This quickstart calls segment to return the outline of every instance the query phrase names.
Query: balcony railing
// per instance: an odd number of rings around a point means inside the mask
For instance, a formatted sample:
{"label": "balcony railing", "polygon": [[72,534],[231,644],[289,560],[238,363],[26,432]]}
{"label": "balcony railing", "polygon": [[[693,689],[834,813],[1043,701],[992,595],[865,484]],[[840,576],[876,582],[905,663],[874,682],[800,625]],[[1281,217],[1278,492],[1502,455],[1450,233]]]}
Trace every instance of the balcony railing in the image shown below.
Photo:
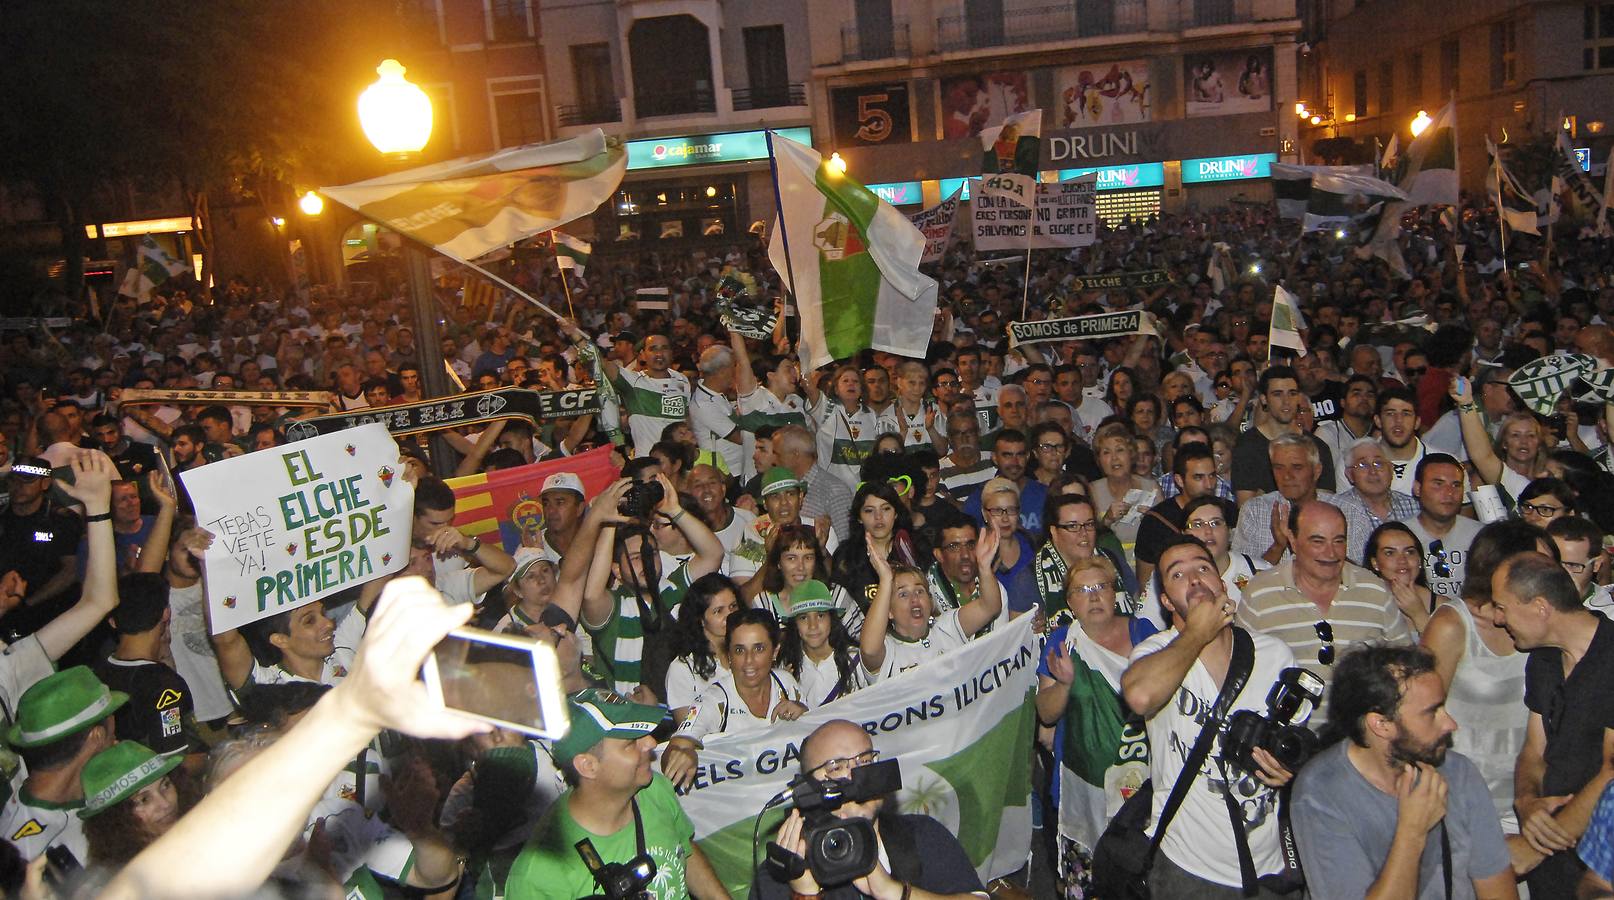
{"label": "balcony railing", "polygon": [[561,126],[574,126],[592,124],[617,122],[621,120],[621,109],[619,100],[613,99],[608,101],[579,104],[567,104],[558,106],[558,117]]}
{"label": "balcony railing", "polygon": [[756,88],[737,88],[732,90],[733,108],[738,111],[803,106],[807,105],[806,91],[803,83],[780,84]]}
{"label": "balcony railing", "polygon": [[891,31],[878,33],[861,32],[855,22],[844,22],[841,29],[842,49],[842,62],[887,59],[905,57],[909,54],[909,22],[904,18],[893,19]]}
{"label": "balcony railing", "polygon": [[1077,2],[1011,11],[999,16],[956,13],[937,17],[937,47],[942,52],[1036,43],[1085,37],[1142,32],[1148,29],[1146,0],[1077,0]]}
{"label": "balcony railing", "polygon": [[654,91],[641,91],[636,94],[634,101],[636,115],[641,118],[660,116],[712,113],[716,111],[715,97],[710,87],[695,87],[672,90]]}

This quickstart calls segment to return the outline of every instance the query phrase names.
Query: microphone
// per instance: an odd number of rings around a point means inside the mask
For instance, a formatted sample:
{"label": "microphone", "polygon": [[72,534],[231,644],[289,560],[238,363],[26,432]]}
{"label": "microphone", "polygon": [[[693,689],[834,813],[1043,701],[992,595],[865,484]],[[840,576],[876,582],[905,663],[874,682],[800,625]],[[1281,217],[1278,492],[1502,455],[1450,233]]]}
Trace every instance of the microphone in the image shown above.
{"label": "microphone", "polygon": [[801,773],[794,777],[786,788],[769,800],[764,809],[781,806],[787,808],[793,807],[805,812],[817,809],[832,810],[850,802],[861,802],[898,791],[902,787],[899,761],[894,758],[853,768],[850,779],[819,781]]}

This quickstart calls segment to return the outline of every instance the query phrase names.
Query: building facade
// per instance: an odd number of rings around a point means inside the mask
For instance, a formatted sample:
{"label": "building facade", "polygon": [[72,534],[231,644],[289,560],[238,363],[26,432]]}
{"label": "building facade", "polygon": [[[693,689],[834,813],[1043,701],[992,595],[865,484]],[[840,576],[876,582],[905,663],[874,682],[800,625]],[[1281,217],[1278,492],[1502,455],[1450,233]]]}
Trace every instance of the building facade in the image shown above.
{"label": "building facade", "polygon": [[1268,165],[1294,152],[1297,36],[1302,26],[1294,0],[1023,0],[823,0],[813,3],[811,92],[814,130],[823,151],[840,151],[852,175],[901,207],[933,203],[968,185],[963,179],[980,173],[979,131],[1018,111],[1042,109],[1042,179],[1052,181],[1097,171],[1101,217],[1218,205],[1239,196],[1269,199]]}

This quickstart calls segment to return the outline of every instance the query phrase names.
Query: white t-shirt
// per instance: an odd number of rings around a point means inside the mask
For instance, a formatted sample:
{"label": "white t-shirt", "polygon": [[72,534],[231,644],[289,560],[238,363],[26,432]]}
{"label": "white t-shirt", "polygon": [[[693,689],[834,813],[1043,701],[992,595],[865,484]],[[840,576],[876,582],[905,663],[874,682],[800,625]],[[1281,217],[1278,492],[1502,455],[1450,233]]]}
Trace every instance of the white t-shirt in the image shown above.
{"label": "white t-shirt", "polygon": [[667,707],[672,710],[694,706],[697,698],[719,675],[727,670],[719,658],[712,678],[703,678],[696,673],[688,655],[675,659],[670,665],[666,675],[665,683]]}
{"label": "white t-shirt", "polygon": [[738,427],[734,420],[734,405],[725,395],[712,391],[703,382],[695,387],[692,398],[691,419],[698,447],[702,450],[715,452],[720,455],[730,473],[741,473],[744,460],[747,456],[743,443],[726,439]]}
{"label": "white t-shirt", "polygon": [[701,741],[710,736],[764,730],[775,724],[768,718],[783,699],[803,703],[799,684],[787,670],[776,668],[770,674],[768,699],[762,716],[754,715],[748,705],[742,700],[731,671],[722,670],[701,692],[694,702],[695,711],[682,722],[676,735]]}
{"label": "white t-shirt", "polygon": [[[1235,888],[1242,884],[1237,851],[1223,795],[1227,785],[1213,750],[1168,828],[1160,849],[1173,863],[1196,877]],[[1150,833],[1201,730],[1201,718],[1208,713],[1221,687],[1197,659],[1172,698],[1145,723],[1151,749],[1150,772],[1155,789]],[[1226,773],[1236,781],[1232,789],[1241,804],[1250,852],[1258,875],[1278,872],[1282,866],[1277,823],[1278,793],[1241,770]],[[1295,665],[1293,654],[1282,641],[1261,633],[1250,633],[1254,646],[1254,663],[1246,685],[1229,709],[1265,712],[1268,691],[1283,669]],[[1131,662],[1165,648],[1179,633],[1174,629],[1154,634],[1133,648]]]}
{"label": "white t-shirt", "polygon": [[[840,672],[837,667],[833,653],[820,662],[813,661],[807,654],[803,653],[799,678],[803,702],[810,708],[815,709],[829,702],[829,695],[840,681]],[[852,667],[847,690],[837,694],[835,699],[842,697],[856,687],[860,670],[858,655],[854,650],[851,656]]]}
{"label": "white t-shirt", "polygon": [[[1263,558],[1241,553],[1230,553],[1229,566],[1221,575],[1228,597],[1236,605],[1242,601],[1244,587],[1255,573],[1272,567]],[[1155,580],[1152,576],[1142,587],[1143,596],[1136,617],[1151,621],[1160,632],[1166,630],[1162,607],[1155,586]]]}
{"label": "white t-shirt", "polygon": [[928,635],[920,641],[908,641],[896,636],[894,629],[889,627],[884,641],[885,659],[879,670],[871,672],[866,665],[862,666],[861,676],[870,684],[886,679],[936,659],[967,644],[970,639],[963,631],[959,621],[959,609],[952,609],[939,614],[934,618]]}
{"label": "white t-shirt", "polygon": [[176,670],[190,688],[196,721],[209,722],[231,715],[236,709],[230,699],[207,629],[205,617],[205,600],[201,580],[188,587],[170,587],[169,602],[171,611],[170,644]]}
{"label": "white t-shirt", "polygon": [[27,798],[25,794],[14,793],[6,802],[0,813],[0,835],[15,845],[25,860],[32,861],[45,853],[50,847],[65,846],[81,864],[88,863],[88,849],[77,804],[61,806]]}

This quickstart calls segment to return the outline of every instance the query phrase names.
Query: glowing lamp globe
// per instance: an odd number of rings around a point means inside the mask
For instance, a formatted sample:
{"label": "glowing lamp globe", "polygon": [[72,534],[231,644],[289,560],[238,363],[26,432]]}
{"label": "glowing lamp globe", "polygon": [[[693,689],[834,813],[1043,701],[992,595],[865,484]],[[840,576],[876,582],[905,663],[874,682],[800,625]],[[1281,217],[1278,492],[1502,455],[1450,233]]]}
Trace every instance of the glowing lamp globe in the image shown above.
{"label": "glowing lamp globe", "polygon": [[1419,136],[1433,123],[1432,119],[1425,110],[1419,110],[1417,114],[1410,123],[1410,132],[1415,137]]}
{"label": "glowing lamp globe", "polygon": [[420,152],[429,140],[433,125],[433,115],[430,99],[422,89],[404,78],[406,70],[396,59],[386,59],[377,68],[378,80],[363,91],[359,99],[358,110],[361,125],[367,137],[380,152],[387,155],[406,155]]}
{"label": "glowing lamp globe", "polygon": [[299,207],[304,214],[311,217],[320,215],[323,210],[324,201],[315,191],[308,191],[298,201]]}

